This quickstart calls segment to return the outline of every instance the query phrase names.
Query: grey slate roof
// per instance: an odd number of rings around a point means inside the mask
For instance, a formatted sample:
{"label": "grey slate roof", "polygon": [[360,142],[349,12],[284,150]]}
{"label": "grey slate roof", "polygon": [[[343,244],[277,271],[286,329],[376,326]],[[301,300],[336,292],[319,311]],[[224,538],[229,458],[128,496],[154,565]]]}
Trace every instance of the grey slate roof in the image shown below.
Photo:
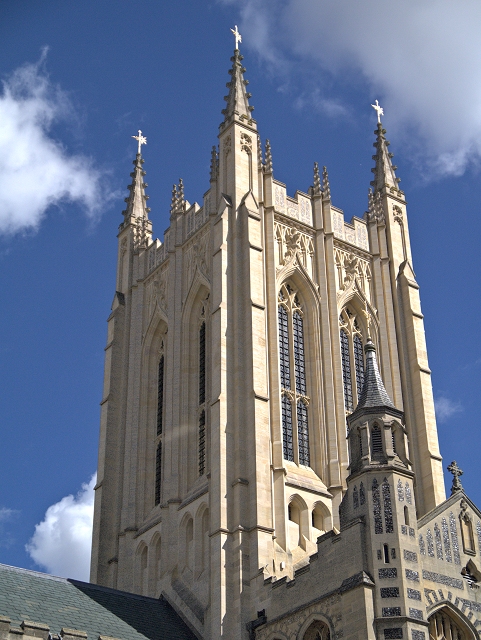
{"label": "grey slate roof", "polygon": [[124,640],[195,640],[196,636],[192,633],[166,600],[145,597],[74,580],[69,580],[0,564],[0,614],[12,619],[12,626],[18,626],[25,620],[48,624],[51,634],[58,634],[62,628],[67,627],[87,632],[89,640],[97,640],[100,635],[110,636]]}
{"label": "grey slate roof", "polygon": [[385,389],[378,367],[375,347],[371,340],[368,340],[364,348],[366,356],[365,359],[365,365],[363,385],[357,406],[355,410],[357,412],[363,409],[378,407],[386,407],[395,408]]}

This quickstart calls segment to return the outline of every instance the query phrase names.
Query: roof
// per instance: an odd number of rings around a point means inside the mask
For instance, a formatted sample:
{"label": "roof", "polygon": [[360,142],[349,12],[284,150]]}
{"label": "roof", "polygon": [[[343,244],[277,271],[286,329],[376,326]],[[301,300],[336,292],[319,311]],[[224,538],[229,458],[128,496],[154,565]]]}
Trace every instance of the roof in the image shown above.
{"label": "roof", "polygon": [[48,625],[52,634],[58,634],[62,628],[70,628],[86,632],[89,640],[98,640],[100,635],[114,637],[123,640],[165,640],[173,638],[180,640],[195,640],[196,637],[189,629],[166,600],[150,598],[74,580],[55,577],[49,575],[8,566],[0,564],[0,614],[11,619],[13,626],[18,626],[24,621],[33,621]]}

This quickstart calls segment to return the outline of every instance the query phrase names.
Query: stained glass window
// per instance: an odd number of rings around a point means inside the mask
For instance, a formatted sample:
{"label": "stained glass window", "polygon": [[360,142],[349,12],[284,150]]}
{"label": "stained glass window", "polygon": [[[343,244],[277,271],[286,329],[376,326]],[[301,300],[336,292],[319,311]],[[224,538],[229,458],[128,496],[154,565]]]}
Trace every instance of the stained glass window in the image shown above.
{"label": "stained glass window", "polygon": [[202,405],[205,401],[205,384],[206,380],[205,371],[205,358],[206,336],[206,331],[205,322],[202,322],[199,331],[199,405]]}
{"label": "stained glass window", "polygon": [[349,342],[347,334],[344,329],[341,329],[340,334],[342,365],[345,407],[346,411],[353,411],[352,383],[351,376],[351,369],[349,347]]}
{"label": "stained glass window", "polygon": [[282,416],[283,438],[283,455],[286,460],[292,461],[294,460],[293,449],[293,439],[292,416],[292,407],[290,399],[284,395],[282,397]]}
{"label": "stained glass window", "polygon": [[310,462],[309,453],[309,445],[308,422],[307,407],[304,401],[300,400],[297,406],[297,416],[298,436],[299,458],[299,463],[304,465],[309,466]]}
{"label": "stained glass window", "polygon": [[157,411],[157,435],[162,434],[163,424],[163,400],[164,378],[164,355],[161,355],[159,362],[158,371],[158,388]]}
{"label": "stained glass window", "polygon": [[161,490],[161,473],[162,451],[162,442],[159,442],[157,447],[156,456],[156,461],[155,484],[155,505],[160,504]]}
{"label": "stained glass window", "polygon": [[202,410],[199,417],[199,457],[198,461],[199,469],[199,476],[203,475],[205,471],[205,412],[206,411]]}

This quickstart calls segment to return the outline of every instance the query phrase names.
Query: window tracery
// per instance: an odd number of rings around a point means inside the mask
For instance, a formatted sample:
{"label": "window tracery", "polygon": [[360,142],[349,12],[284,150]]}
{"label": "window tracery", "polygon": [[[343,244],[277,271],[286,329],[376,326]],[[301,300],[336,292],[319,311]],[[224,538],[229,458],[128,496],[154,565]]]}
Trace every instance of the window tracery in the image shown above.
{"label": "window tracery", "polygon": [[156,461],[155,484],[155,504],[156,506],[160,504],[161,492],[161,475],[162,467],[161,469],[162,455],[162,441],[160,441],[157,446],[156,455]]}
{"label": "window tracery", "polygon": [[357,404],[361,395],[364,378],[364,358],[362,325],[357,316],[347,307],[342,310],[339,317],[340,329],[340,339],[345,409],[349,413],[353,411]]}
{"label": "window tracery", "polygon": [[162,352],[159,360],[158,373],[158,382],[157,423],[157,435],[161,435],[163,428],[163,411],[164,381],[164,356]]}
{"label": "window tracery", "polygon": [[278,296],[278,314],[279,348],[283,450],[284,459],[308,466],[310,465],[309,437],[307,384],[304,335],[304,315],[301,303],[297,294],[287,282],[282,286]]}
{"label": "window tracery", "polygon": [[205,472],[206,444],[206,440],[205,427],[206,423],[205,408],[206,386],[206,334],[205,311],[205,307],[202,306],[199,330],[199,400],[198,429],[198,466],[199,476],[202,476]]}

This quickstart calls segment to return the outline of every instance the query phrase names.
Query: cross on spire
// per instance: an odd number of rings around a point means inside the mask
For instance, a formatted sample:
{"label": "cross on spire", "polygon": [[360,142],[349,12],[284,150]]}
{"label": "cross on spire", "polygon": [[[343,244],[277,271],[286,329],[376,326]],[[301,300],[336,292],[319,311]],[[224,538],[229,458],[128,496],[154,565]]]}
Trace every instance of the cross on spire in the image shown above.
{"label": "cross on spire", "polygon": [[235,41],[235,49],[238,50],[239,48],[239,43],[242,43],[242,38],[238,30],[237,25],[235,25],[235,29],[231,29],[232,34],[234,35]]}
{"label": "cross on spire", "polygon": [[141,154],[141,145],[146,144],[147,144],[147,138],[142,135],[142,131],[138,129],[138,136],[132,136],[132,138],[137,140],[138,142],[138,154]]}
{"label": "cross on spire", "polygon": [[462,485],[459,479],[460,476],[463,475],[463,471],[457,465],[456,461],[452,461],[452,463],[446,469],[453,475],[453,479],[451,491],[451,495],[455,494],[454,493],[463,489]]}
{"label": "cross on spire", "polygon": [[384,115],[384,113],[383,109],[379,104],[378,100],[376,98],[375,103],[376,104],[371,104],[372,108],[376,111],[378,120],[378,123],[381,123],[381,115]]}

